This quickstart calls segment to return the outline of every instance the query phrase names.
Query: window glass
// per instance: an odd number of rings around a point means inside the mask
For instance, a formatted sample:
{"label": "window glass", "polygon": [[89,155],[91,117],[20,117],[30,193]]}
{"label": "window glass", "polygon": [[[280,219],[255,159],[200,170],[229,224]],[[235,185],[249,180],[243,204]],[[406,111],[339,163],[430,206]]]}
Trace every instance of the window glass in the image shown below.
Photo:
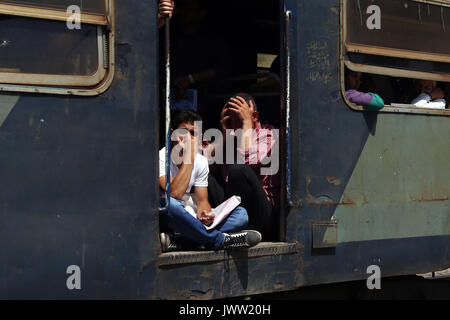
{"label": "window glass", "polygon": [[98,69],[98,51],[97,26],[85,25],[79,30],[68,30],[65,22],[52,21],[0,15],[0,72],[13,72],[22,73],[88,76],[94,74]]}
{"label": "window glass", "polygon": [[[360,44],[375,47],[417,51],[429,53],[450,55],[450,8],[447,6],[442,6],[410,0],[386,0],[382,1],[364,0],[345,0],[347,9],[346,14],[347,43]],[[367,13],[368,8],[373,5],[377,5],[380,9],[379,13],[381,24],[379,25],[380,29],[375,28],[371,30],[367,25],[369,19],[376,19],[377,12],[373,11]]]}
{"label": "window glass", "polygon": [[1,0],[0,3],[12,4],[32,6],[43,8],[63,10],[66,11],[68,7],[72,5],[76,5],[80,7],[83,14],[84,13],[105,14],[106,10],[106,0]]}
{"label": "window glass", "polygon": [[450,64],[446,63],[435,62],[402,58],[388,57],[373,55],[354,53],[350,52],[348,55],[349,60],[352,62],[364,65],[378,66],[382,67],[399,69],[415,71],[422,72],[431,72],[435,74],[450,74]]}

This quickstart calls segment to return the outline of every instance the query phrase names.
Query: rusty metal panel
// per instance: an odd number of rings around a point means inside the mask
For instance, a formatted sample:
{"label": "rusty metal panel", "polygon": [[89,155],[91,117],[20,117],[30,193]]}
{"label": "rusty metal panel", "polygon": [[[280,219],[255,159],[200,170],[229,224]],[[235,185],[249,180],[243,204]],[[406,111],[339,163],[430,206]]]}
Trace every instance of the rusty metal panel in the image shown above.
{"label": "rusty metal panel", "polygon": [[314,249],[329,248],[333,248],[337,247],[338,243],[338,234],[337,229],[338,225],[337,221],[322,221],[312,222],[312,244]]}
{"label": "rusty metal panel", "polygon": [[245,257],[246,250],[234,250],[229,253],[229,260],[181,265],[166,266],[158,268],[154,284],[155,288],[153,299],[183,299],[198,300],[245,296],[271,292],[291,290],[303,284],[302,272],[303,264],[300,254],[285,254],[251,258]]}
{"label": "rusty metal panel", "polygon": [[194,252],[190,251],[182,252],[184,251],[164,253],[159,256],[158,261],[158,266],[170,266],[182,264],[191,264],[209,262],[225,261],[230,259],[232,257],[238,257],[242,259],[249,259],[267,256],[276,256],[280,255],[293,254],[299,251],[298,245],[294,243],[277,243],[263,242],[254,247],[250,248],[247,250],[235,250],[231,255],[229,251],[225,250],[213,251],[196,251]]}

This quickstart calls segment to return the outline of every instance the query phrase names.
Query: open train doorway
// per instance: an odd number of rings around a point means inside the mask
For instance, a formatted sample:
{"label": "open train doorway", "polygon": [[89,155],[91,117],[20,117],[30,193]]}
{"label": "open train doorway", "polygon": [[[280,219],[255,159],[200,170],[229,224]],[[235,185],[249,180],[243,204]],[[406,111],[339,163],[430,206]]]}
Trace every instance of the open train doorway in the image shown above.
{"label": "open train doorway", "polygon": [[[174,16],[170,23],[171,96],[171,112],[172,116],[181,110],[193,110],[202,116],[202,132],[212,129],[223,129],[221,122],[223,109],[231,97],[237,94],[246,94],[252,98],[257,107],[258,120],[262,126],[270,127],[277,131],[278,147],[276,151],[277,171],[263,187],[273,206],[272,234],[262,240],[273,242],[283,241],[285,237],[284,222],[284,196],[283,188],[285,161],[282,155],[285,147],[284,143],[285,117],[282,110],[283,48],[282,32],[283,28],[280,16],[283,1],[273,0],[250,0],[246,1],[232,0],[224,2],[197,0],[176,0]],[[161,105],[164,106],[165,87],[164,46],[165,35],[162,27],[160,35],[160,55],[161,59],[160,78]],[[165,133],[164,126],[165,110],[161,106],[160,127],[160,150],[165,144]],[[266,183],[261,179],[261,184]]]}

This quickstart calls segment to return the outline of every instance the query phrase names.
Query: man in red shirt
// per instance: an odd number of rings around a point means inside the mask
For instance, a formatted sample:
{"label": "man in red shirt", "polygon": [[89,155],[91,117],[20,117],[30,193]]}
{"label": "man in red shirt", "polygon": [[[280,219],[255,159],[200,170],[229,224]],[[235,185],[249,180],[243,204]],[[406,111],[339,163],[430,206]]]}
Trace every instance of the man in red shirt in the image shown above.
{"label": "man in red shirt", "polygon": [[[216,206],[228,198],[234,195],[240,196],[242,200],[242,206],[247,210],[249,217],[249,226],[261,232],[264,240],[269,241],[277,240],[276,236],[277,232],[276,228],[279,209],[280,179],[279,174],[279,131],[270,125],[262,125],[259,120],[259,116],[256,103],[250,95],[244,93],[240,93],[231,97],[223,108],[221,116],[221,125],[224,138],[222,147],[217,143],[207,146],[206,155],[213,155],[218,148],[223,148],[224,164],[212,164],[209,180],[209,191],[211,205]],[[236,144],[234,139],[238,138]]]}

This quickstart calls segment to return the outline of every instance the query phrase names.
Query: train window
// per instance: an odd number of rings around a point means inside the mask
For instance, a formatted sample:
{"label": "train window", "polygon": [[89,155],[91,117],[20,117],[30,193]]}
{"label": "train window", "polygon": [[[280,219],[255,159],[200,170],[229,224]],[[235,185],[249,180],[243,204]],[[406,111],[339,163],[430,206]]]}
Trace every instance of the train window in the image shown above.
{"label": "train window", "polygon": [[92,0],[88,1],[78,0],[9,0],[0,0],[0,13],[4,14],[39,18],[65,21],[70,14],[72,8],[75,6],[80,9],[80,16],[82,23],[90,23],[102,25],[108,25],[108,15],[112,6],[112,0]]}
{"label": "train window", "polygon": [[[45,84],[50,85],[54,84],[75,85],[94,85],[98,83],[104,72],[99,72],[99,37],[102,42],[102,33],[98,31],[97,26],[87,25],[80,30],[73,33],[68,31],[64,23],[56,21],[50,21],[17,17],[0,16],[0,39],[4,39],[3,44],[0,48],[0,82],[9,82],[29,84]],[[56,75],[47,78],[41,76],[44,74]],[[86,78],[79,78],[70,76],[81,76]],[[100,50],[103,45],[100,41]],[[24,77],[23,73],[30,75]]]}
{"label": "train window", "polygon": [[[448,87],[445,83],[450,82],[450,45],[448,41],[438,41],[447,38],[450,27],[450,0],[435,1],[415,0],[389,0],[374,2],[370,0],[342,0],[341,16],[342,30],[342,47],[343,61],[342,70],[346,69],[365,74],[363,78],[384,82],[381,91],[390,91],[397,90],[398,84],[408,85],[408,79],[416,79],[414,83],[418,81],[431,81],[436,86],[438,81],[441,87]],[[382,111],[430,113],[448,115],[450,110],[440,107],[438,109],[417,107],[407,101],[398,101],[397,94],[390,94],[387,99],[391,104],[385,106]],[[364,109],[351,104],[354,109]],[[342,79],[344,83],[345,76],[343,71]]]}
{"label": "train window", "polygon": [[28,6],[40,8],[53,9],[66,11],[69,6],[75,5],[79,6],[82,11],[97,14],[106,14],[106,2],[103,0],[91,0],[87,1],[77,0],[3,0],[2,3],[19,5],[24,6]]}
{"label": "train window", "polygon": [[375,7],[372,0],[347,0],[346,24],[347,28],[346,39],[347,51],[398,57],[404,57],[402,51],[406,50],[411,51],[411,57],[431,61],[450,62],[450,41],[435,41],[447,37],[450,26],[450,8],[446,6],[433,5],[411,0],[392,0],[378,1]]}
{"label": "train window", "polygon": [[39,1],[35,0],[23,1],[15,0],[13,1],[0,1],[0,90],[82,95],[95,95],[105,91],[111,82],[113,73],[113,57],[112,46],[108,46],[113,40],[113,26],[107,14],[112,8],[112,1],[89,1],[89,5],[82,7],[87,13],[80,11],[80,27],[69,28],[67,20],[69,16],[64,8],[68,3],[70,7],[78,1],[56,0]]}

